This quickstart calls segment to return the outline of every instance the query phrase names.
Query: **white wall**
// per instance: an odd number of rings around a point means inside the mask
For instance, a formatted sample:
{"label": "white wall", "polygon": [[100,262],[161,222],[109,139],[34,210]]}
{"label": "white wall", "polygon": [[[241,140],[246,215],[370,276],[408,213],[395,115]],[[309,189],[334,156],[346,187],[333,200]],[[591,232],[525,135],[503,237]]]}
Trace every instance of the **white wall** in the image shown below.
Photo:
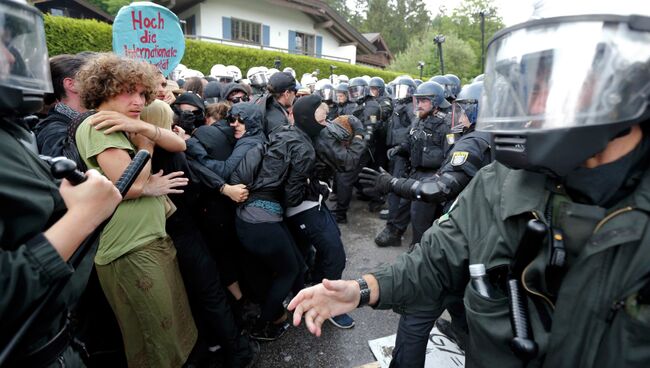
{"label": "white wall", "polygon": [[230,17],[259,23],[270,26],[270,46],[283,49],[288,49],[288,34],[290,30],[323,37],[322,54],[326,55],[349,59],[353,65],[356,61],[356,45],[340,46],[339,41],[324,29],[315,30],[314,21],[305,14],[297,10],[274,5],[260,0],[207,0],[179,14],[180,19],[185,19],[193,14],[201,14],[196,16],[196,31],[197,35],[222,39],[223,35],[222,17]]}

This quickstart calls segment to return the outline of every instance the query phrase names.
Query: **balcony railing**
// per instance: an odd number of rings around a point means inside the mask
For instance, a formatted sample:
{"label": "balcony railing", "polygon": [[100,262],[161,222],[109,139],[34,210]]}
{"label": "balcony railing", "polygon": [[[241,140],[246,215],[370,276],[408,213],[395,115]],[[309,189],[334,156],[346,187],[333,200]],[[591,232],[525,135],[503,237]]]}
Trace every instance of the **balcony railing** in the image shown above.
{"label": "balcony railing", "polygon": [[197,35],[185,35],[185,38],[210,42],[233,46],[250,48],[263,50],[276,51],[291,54],[295,54],[302,55],[319,58],[336,61],[347,63],[351,63],[351,59],[328,55],[317,55],[313,54],[303,53],[297,50],[292,50],[281,48],[274,47],[270,46],[265,46],[258,44],[239,41],[228,40],[212,37]]}

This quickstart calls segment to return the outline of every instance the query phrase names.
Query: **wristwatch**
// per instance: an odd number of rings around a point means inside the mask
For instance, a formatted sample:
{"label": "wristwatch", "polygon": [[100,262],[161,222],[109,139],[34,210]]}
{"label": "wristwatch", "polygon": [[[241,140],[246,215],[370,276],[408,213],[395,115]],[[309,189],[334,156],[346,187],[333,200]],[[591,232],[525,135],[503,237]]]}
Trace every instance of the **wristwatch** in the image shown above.
{"label": "wristwatch", "polygon": [[370,290],[367,283],[363,278],[360,278],[355,281],[359,284],[360,290],[360,297],[359,304],[357,305],[357,309],[358,308],[362,307],[367,306],[370,300]]}

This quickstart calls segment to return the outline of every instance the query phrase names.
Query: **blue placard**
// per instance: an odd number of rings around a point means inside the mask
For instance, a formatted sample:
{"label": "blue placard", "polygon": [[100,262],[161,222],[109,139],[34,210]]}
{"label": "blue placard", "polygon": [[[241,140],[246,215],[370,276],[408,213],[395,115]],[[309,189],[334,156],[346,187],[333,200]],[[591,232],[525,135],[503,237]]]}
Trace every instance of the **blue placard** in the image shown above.
{"label": "blue placard", "polygon": [[167,8],[150,2],[134,2],[127,6],[122,7],[115,18],[113,25],[113,51],[118,55],[147,60],[158,67],[166,77],[179,64],[183,56],[185,48],[185,41],[178,17]]}

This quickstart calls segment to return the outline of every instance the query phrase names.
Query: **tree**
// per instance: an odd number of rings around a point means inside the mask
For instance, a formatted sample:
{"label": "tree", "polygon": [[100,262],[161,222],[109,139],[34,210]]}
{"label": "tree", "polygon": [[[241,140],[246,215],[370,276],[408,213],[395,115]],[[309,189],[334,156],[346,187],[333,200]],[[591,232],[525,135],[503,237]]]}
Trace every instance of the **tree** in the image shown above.
{"label": "tree", "polygon": [[[438,50],[436,45],[434,44],[433,39],[437,34],[432,28],[418,38],[412,38],[407,48],[402,52],[397,55],[394,61],[388,68],[389,70],[408,73],[412,75],[419,75],[418,62],[423,60],[425,64],[423,70],[423,79],[425,80],[435,75],[441,74],[440,67]],[[475,76],[473,65],[466,60],[476,60],[476,55],[469,44],[454,34],[448,34],[443,45],[443,52],[445,67],[445,73],[457,74],[460,78],[466,81]]]}

